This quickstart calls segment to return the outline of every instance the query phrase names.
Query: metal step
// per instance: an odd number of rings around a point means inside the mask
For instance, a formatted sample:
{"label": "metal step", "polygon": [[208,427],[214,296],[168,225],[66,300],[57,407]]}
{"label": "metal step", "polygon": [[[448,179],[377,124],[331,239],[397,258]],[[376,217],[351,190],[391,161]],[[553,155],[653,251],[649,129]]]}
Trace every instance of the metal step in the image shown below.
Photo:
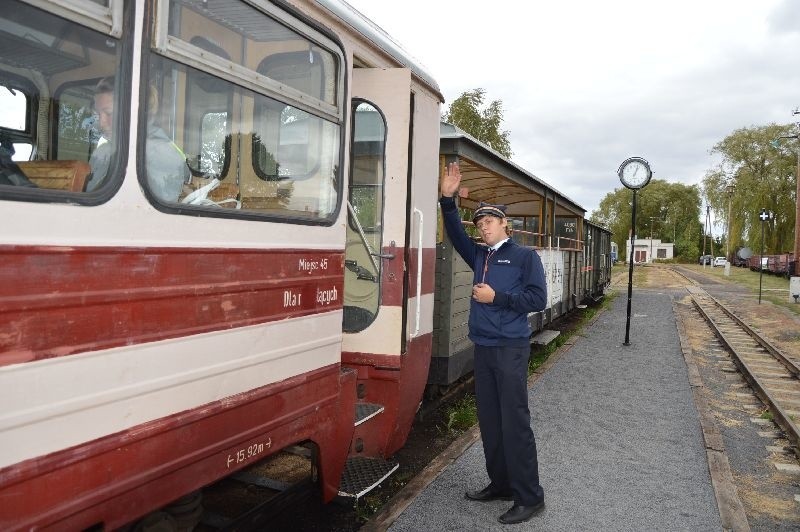
{"label": "metal step", "polygon": [[531,340],[532,344],[543,345],[547,345],[557,337],[560,335],[560,331],[545,329],[538,333],[533,336]]}
{"label": "metal step", "polygon": [[355,427],[380,413],[384,411],[384,406],[379,404],[369,403],[356,403],[355,408]]}
{"label": "metal step", "polygon": [[357,500],[379,485],[395,471],[399,468],[399,464],[387,461],[380,458],[371,458],[354,456],[348,458],[341,480],[338,494],[340,497],[351,498]]}

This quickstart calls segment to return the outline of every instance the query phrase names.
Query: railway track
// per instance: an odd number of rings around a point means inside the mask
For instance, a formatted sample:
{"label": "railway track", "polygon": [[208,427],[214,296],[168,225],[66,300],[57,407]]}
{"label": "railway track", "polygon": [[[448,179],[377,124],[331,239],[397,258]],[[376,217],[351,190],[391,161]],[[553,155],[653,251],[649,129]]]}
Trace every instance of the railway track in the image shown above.
{"label": "railway track", "polygon": [[729,309],[703,289],[697,286],[688,286],[688,290],[695,306],[720,340],[731,353],[735,364],[755,393],[772,414],[773,420],[784,432],[793,445],[797,454],[800,446],[800,430],[797,425],[800,418],[800,367],[777,348],[741,320]]}

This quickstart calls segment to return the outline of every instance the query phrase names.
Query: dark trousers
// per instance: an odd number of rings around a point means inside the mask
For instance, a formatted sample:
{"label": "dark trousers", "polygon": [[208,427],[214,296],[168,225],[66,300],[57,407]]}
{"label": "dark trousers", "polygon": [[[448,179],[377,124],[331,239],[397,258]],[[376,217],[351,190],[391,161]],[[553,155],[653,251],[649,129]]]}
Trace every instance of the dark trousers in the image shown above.
{"label": "dark trousers", "polygon": [[544,494],[539,482],[537,451],[534,435],[531,427],[528,403],[527,370],[530,347],[497,347],[476,345],[474,353],[474,368],[477,410],[488,474],[494,489],[513,492],[515,504],[534,505],[543,500]]}

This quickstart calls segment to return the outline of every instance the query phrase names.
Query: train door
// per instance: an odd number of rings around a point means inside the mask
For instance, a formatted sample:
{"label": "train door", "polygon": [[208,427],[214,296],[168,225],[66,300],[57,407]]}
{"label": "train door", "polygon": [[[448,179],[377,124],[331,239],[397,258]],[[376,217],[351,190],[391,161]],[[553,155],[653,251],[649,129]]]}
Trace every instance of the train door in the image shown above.
{"label": "train door", "polygon": [[[392,454],[405,442],[423,385],[415,386],[417,380],[424,384],[424,377],[409,376],[406,333],[407,315],[406,299],[411,258],[409,251],[409,195],[413,101],[410,69],[355,69],[353,73],[351,106],[350,167],[348,181],[343,322],[342,364],[357,370],[357,412],[368,412],[363,421],[357,417],[350,455],[380,461]],[[382,462],[379,471],[389,471],[397,465]]]}
{"label": "train door", "polygon": [[408,69],[354,69],[353,76],[349,189],[347,206],[348,214],[345,271],[343,328],[345,332],[342,351],[370,356],[395,356],[402,354],[405,314],[403,302],[404,282],[404,254],[406,245],[408,156],[410,125],[411,77]]}

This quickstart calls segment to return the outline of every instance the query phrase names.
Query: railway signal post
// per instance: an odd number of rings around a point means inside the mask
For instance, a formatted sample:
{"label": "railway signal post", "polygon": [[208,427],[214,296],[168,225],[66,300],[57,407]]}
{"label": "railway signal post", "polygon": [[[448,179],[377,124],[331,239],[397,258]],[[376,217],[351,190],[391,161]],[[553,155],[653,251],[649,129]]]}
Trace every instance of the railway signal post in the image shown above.
{"label": "railway signal post", "polygon": [[762,282],[764,265],[764,223],[770,220],[774,217],[772,212],[762,208],[759,217],[761,221],[761,253],[759,259],[760,263],[759,272],[759,298],[758,302],[761,303],[762,286]]}

